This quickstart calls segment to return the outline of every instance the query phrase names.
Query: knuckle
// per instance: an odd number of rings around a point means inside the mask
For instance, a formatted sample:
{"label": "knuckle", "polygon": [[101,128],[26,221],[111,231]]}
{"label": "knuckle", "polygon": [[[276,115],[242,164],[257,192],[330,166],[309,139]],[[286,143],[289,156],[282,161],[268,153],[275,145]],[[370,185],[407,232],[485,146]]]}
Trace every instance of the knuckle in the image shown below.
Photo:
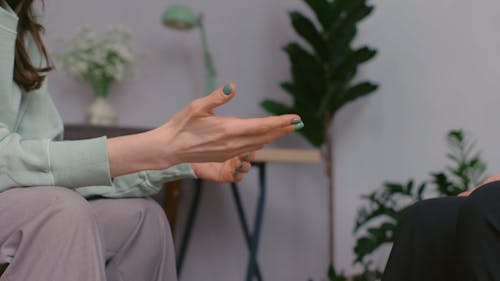
{"label": "knuckle", "polygon": [[[230,126],[226,123],[221,126],[220,131],[224,138],[228,138],[233,136],[234,133]],[[231,142],[226,142],[226,144],[229,143]]]}
{"label": "knuckle", "polygon": [[268,124],[262,124],[258,129],[258,133],[264,133],[268,132],[272,130],[272,127]]}
{"label": "knuckle", "polygon": [[200,99],[195,99],[197,100],[192,101],[188,107],[190,111],[197,112],[201,110],[202,108],[202,103]]}

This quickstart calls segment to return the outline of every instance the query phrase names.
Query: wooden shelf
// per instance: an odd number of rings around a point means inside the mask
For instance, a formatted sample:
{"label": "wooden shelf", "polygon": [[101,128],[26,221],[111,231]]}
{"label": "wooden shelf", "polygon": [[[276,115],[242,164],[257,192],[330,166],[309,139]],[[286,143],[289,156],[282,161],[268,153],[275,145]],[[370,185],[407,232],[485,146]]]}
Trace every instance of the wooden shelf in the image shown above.
{"label": "wooden shelf", "polygon": [[321,153],[317,150],[291,149],[280,149],[271,148],[267,149],[264,149],[256,152],[256,154],[254,162],[279,163],[285,163],[308,164],[314,164],[321,163]]}

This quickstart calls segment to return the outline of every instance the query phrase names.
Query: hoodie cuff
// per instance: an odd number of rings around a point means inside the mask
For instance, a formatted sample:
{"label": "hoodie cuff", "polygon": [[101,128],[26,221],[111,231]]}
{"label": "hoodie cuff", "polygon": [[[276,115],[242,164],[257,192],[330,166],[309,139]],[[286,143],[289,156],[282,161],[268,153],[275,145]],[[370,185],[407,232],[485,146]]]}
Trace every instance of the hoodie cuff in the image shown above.
{"label": "hoodie cuff", "polygon": [[73,141],[49,142],[49,157],[50,172],[53,177],[54,185],[72,188],[88,186],[111,186],[112,182],[110,173],[107,149],[106,137],[102,137],[92,139]]}
{"label": "hoodie cuff", "polygon": [[191,167],[191,165],[187,163],[183,163],[169,168],[164,170],[150,170],[146,171],[147,180],[150,185],[154,186],[158,186],[162,184],[167,182],[174,181],[182,179],[193,179],[197,178],[194,172]]}

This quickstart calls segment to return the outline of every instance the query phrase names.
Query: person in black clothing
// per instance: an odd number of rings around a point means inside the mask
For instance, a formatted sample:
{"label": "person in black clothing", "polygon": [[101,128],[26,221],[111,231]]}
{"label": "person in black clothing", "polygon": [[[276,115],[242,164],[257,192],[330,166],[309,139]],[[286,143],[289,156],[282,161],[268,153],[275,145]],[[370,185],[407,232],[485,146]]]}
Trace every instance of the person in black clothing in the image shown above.
{"label": "person in black clothing", "polygon": [[416,203],[408,209],[403,219],[383,276],[381,281],[500,281],[500,176],[490,178],[482,185],[457,197],[450,197],[426,200]]}

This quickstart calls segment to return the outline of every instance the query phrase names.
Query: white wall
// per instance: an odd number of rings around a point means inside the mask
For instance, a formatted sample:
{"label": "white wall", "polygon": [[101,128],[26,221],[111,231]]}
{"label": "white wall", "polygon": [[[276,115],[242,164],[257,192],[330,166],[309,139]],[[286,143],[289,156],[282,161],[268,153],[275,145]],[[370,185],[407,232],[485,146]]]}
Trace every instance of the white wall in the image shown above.
{"label": "white wall", "polygon": [[[498,52],[500,45],[500,2],[492,0],[445,0],[429,1],[376,0],[376,13],[363,24],[359,39],[380,49],[379,57],[363,69],[362,75],[380,83],[381,87],[377,94],[362,100],[342,110],[334,125],[336,162],[336,262],[339,268],[352,272],[353,223],[360,196],[380,186],[387,179],[403,181],[410,177],[423,181],[429,171],[443,168],[445,161],[444,135],[450,128],[466,128],[477,138],[492,171],[499,170],[500,161],[498,145],[500,137],[497,107],[500,103],[497,84],[500,68]],[[47,35],[50,45],[57,49],[55,39],[59,35],[69,38],[83,23],[97,29],[112,24],[123,24],[135,32],[135,48],[147,56],[138,65],[136,78],[117,87],[110,98],[120,111],[120,124],[132,126],[154,126],[162,123],[201,91],[203,84],[202,57],[197,33],[178,33],[164,29],[160,24],[159,15],[171,1],[75,1],[49,0],[46,7]],[[287,59],[280,47],[295,37],[285,11],[294,8],[306,10],[298,0],[231,1],[227,0],[197,1],[182,1],[205,14],[210,44],[218,68],[220,85],[229,80],[236,81],[240,90],[236,99],[218,112],[243,117],[265,115],[257,104],[265,97],[289,100],[277,85],[289,76]],[[260,264],[267,280],[305,280],[309,277],[319,278],[325,271],[327,262],[326,237],[326,184],[321,166],[297,166],[273,165],[269,168],[269,194],[260,253]],[[209,185],[206,190],[182,280],[242,280],[247,262],[245,248],[228,188]],[[64,119],[70,123],[83,122],[85,109],[92,100],[89,89],[62,74],[52,74],[51,91]],[[247,210],[251,212],[257,195],[255,173],[241,185]],[[279,146],[309,148],[308,144],[296,135],[277,142]]]}

